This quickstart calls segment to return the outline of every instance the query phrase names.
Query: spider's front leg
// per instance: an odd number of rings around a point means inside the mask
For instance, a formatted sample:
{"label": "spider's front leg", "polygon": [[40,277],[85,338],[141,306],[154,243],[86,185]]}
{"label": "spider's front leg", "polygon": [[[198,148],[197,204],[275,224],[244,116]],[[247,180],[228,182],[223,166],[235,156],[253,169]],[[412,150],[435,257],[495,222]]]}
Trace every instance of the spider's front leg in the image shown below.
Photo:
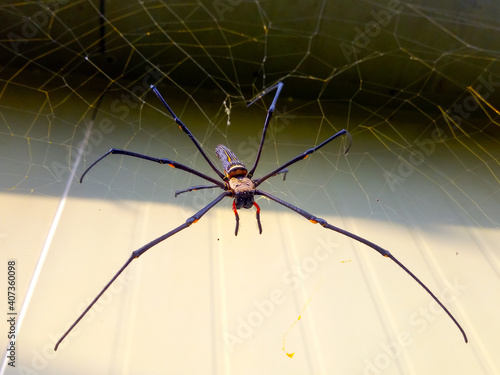
{"label": "spider's front leg", "polygon": [[154,162],[163,165],[168,165],[169,167],[179,169],[197,176],[213,183],[217,186],[223,189],[225,188],[224,183],[215,179],[214,178],[196,170],[187,166],[172,160],[165,158],[161,158],[153,157],[146,155],[130,151],[112,148],[102,156],[90,165],[83,173],[80,179],[80,183],[82,183],[86,175],[92,168],[106,157],[110,155],[121,155],[128,156]]}
{"label": "spider's front leg", "polygon": [[235,222],[236,220],[235,229],[235,236],[237,236],[239,228],[239,215],[237,211],[236,205],[236,201],[234,199],[233,202],[232,209],[235,215]]}
{"label": "spider's front leg", "polygon": [[[259,205],[255,202],[253,202],[253,206],[255,206],[256,210],[256,218],[259,231],[259,234],[262,234],[262,227],[260,219],[260,209]],[[233,203],[232,208],[235,215],[236,224],[235,227],[235,236],[237,236],[239,228],[239,215],[237,211],[236,201],[233,201]]]}

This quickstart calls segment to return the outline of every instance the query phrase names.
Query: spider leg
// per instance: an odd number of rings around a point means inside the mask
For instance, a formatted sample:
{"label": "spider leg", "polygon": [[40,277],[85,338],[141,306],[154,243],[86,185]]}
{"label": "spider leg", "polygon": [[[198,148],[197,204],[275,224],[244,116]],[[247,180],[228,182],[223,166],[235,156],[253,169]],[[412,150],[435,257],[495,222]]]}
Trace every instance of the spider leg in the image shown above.
{"label": "spider leg", "polygon": [[186,133],[205,159],[210,166],[218,175],[222,179],[226,176],[215,167],[204,151],[199,143],[191,132],[181,120],[177,117],[173,111],[169,106],[158,90],[153,84],[151,87],[154,92],[155,93],[174,119],[175,122],[179,125],[180,129]]}
{"label": "spider leg", "polygon": [[273,171],[260,178],[254,180],[255,186],[259,185],[264,181],[273,176],[281,172],[289,166],[295,163],[308,157],[308,156],[338,137],[345,134],[348,136],[349,142],[348,146],[344,152],[346,155],[349,150],[351,145],[352,139],[350,133],[343,129],[324,141],[316,147],[308,149],[303,153],[295,157],[289,161],[285,163]]}
{"label": "spider leg", "polygon": [[255,202],[253,204],[256,208],[256,215],[257,225],[258,223],[259,234],[262,234],[262,227],[260,219],[260,209],[259,205]]}
{"label": "spider leg", "polygon": [[[235,227],[235,236],[237,236],[239,228],[239,214],[238,214],[235,201],[233,201],[232,209],[235,215],[236,224]],[[253,202],[253,204],[256,208],[256,218],[258,226],[259,232],[259,234],[262,234],[262,227],[260,219],[260,209],[259,205],[255,202]]]}
{"label": "spider leg", "polygon": [[281,91],[283,86],[283,82],[278,82],[277,84],[271,87],[255,99],[250,102],[247,106],[249,106],[266,94],[270,91],[276,89],[276,93],[273,100],[271,105],[268,110],[264,125],[260,145],[257,154],[256,159],[253,166],[250,170],[247,175],[248,179],[252,177],[258,164],[261,154],[268,126],[274,112],[276,103]]}
{"label": "spider leg", "polygon": [[236,203],[233,199],[233,202],[232,209],[235,215],[236,224],[235,225],[235,236],[237,236],[239,228],[239,215],[237,211],[236,204]]}
{"label": "spider leg", "polygon": [[230,195],[232,193],[225,191],[207,205],[185,221],[183,224],[134,251],[132,253],[126,262],[104,287],[94,299],[56,343],[54,349],[56,351],[59,345],[99,299],[120,274],[125,270],[132,261],[140,256],[154,246],[177,233],[195,223],[206,213],[217,204],[225,197]]}
{"label": "spider leg", "polygon": [[198,186],[193,186],[185,189],[176,191],[175,193],[175,197],[176,197],[181,194],[184,193],[192,191],[196,191],[206,189],[217,188],[221,186],[217,185],[196,185]]}
{"label": "spider leg", "polygon": [[388,251],[370,241],[345,230],[334,226],[330,224],[325,220],[317,217],[289,203],[261,190],[256,190],[255,194],[264,196],[288,208],[309,220],[313,224],[319,223],[323,227],[337,232],[353,239],[373,249],[382,255],[391,259],[418,283],[438,304],[445,311],[461,332],[466,343],[468,342],[466,334],[462,327],[451,313],[429,288],[415,275]]}
{"label": "spider leg", "polygon": [[276,173],[272,176],[271,177],[275,176],[279,174],[283,174],[283,181],[287,180],[286,179],[286,176],[289,171],[287,168],[285,168]]}
{"label": "spider leg", "polygon": [[125,155],[143,159],[155,162],[161,164],[165,164],[171,166],[169,167],[180,169],[214,183],[220,188],[224,189],[224,183],[213,178],[207,175],[184,165],[168,159],[162,158],[157,158],[129,151],[116,149],[112,148],[106,153],[98,159],[85,170],[80,179],[80,183],[82,182],[85,176],[89,171],[92,168],[99,162],[107,156],[113,154]]}

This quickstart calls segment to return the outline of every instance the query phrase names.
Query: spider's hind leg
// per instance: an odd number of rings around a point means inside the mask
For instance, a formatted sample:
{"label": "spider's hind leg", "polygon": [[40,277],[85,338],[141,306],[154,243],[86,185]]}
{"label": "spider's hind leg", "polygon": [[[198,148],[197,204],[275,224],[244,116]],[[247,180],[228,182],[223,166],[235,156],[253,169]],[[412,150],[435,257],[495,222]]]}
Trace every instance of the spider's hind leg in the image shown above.
{"label": "spider's hind leg", "polygon": [[469,342],[467,336],[464,330],[456,319],[452,314],[431,290],[412,272],[398,260],[387,250],[364,238],[345,230],[330,224],[325,220],[317,217],[304,210],[289,203],[266,192],[257,189],[254,194],[261,195],[285,207],[286,207],[307,219],[314,224],[320,224],[323,228],[331,230],[355,240],[373,249],[383,256],[389,258],[401,268],[423,288],[446,313],[455,324],[462,334],[465,342]]}

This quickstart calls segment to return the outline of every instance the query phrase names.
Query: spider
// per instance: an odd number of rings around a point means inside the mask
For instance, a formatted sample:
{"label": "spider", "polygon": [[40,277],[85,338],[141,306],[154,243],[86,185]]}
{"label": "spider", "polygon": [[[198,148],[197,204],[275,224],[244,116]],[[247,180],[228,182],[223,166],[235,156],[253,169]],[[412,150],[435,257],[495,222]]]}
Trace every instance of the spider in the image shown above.
{"label": "spider", "polygon": [[259,178],[252,179],[259,162],[267,130],[274,112],[276,103],[283,87],[283,82],[278,82],[249,102],[248,107],[271,91],[276,90],[274,98],[268,110],[257,155],[252,167],[249,171],[245,166],[227,146],[218,145],[215,151],[223,166],[223,172],[216,168],[192,133],[186,126],[174,113],[155,86],[151,85],[151,88],[169,112],[182,131],[184,131],[219,178],[219,180],[189,167],[169,159],[153,157],[129,151],[112,148],[87,168],[80,178],[80,184],[88,172],[99,162],[110,154],[124,155],[143,159],[176,168],[192,174],[212,183],[212,185],[197,185],[176,192],[175,196],[183,193],[205,189],[221,188],[222,193],[179,226],[132,252],[129,258],[57,342],[54,351],[115,280],[128,266],[131,262],[159,243],[187,228],[198,221],[211,209],[226,197],[233,198],[232,208],[236,220],[235,235],[238,234],[239,222],[238,209],[255,207],[259,233],[263,233],[260,218],[260,207],[255,201],[255,196],[263,196],[299,214],[314,224],[318,224],[324,228],[332,230],[360,242],[393,261],[409,275],[436,301],[452,320],[461,332],[467,344],[468,340],[465,332],[453,315],[426,285],[387,250],[357,235],[332,225],[322,218],[317,217],[302,209],[257,188],[266,180],[279,174],[284,174],[284,180],[288,171],[287,167],[307,158],[308,156],[342,135],[347,135],[349,142],[344,153],[347,154],[351,144],[351,136],[345,129],[338,132],[316,146],[309,149],[270,172]]}

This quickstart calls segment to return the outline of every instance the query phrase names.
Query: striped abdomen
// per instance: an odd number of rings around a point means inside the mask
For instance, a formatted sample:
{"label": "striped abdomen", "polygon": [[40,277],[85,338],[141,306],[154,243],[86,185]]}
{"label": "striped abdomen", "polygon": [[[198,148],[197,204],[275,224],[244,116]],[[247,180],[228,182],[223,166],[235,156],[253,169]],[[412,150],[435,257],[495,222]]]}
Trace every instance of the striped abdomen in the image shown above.
{"label": "striped abdomen", "polygon": [[215,151],[219,159],[221,160],[224,171],[228,179],[237,176],[246,176],[248,172],[245,166],[238,159],[235,155],[230,149],[225,146],[220,144],[216,147]]}

